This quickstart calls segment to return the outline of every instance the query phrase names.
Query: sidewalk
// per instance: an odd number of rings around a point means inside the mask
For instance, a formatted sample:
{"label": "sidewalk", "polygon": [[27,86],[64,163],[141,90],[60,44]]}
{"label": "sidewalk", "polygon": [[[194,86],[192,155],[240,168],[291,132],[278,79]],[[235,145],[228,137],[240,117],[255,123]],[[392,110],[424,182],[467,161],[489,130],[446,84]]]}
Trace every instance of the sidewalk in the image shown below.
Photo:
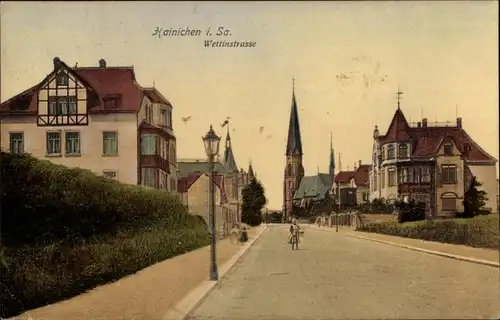
{"label": "sidewalk", "polygon": [[[161,319],[165,313],[191,291],[204,281],[208,279],[209,271],[210,246],[208,246],[161,262],[142,270],[135,274],[121,279],[116,282],[98,287],[89,292],[80,295],[68,300],[33,310],[11,319],[34,320],[117,320],[121,319],[146,320]],[[219,266],[231,259],[242,247],[236,243],[232,244],[228,238],[217,242],[217,261]],[[253,239],[264,226],[249,229],[249,238]]]}
{"label": "sidewalk", "polygon": [[[367,238],[373,240],[386,241],[401,245],[409,246],[425,250],[429,250],[451,255],[455,255],[464,257],[492,262],[498,264],[499,262],[499,254],[498,250],[482,248],[476,248],[463,245],[459,245],[429,241],[381,234],[358,231],[354,231],[352,227],[339,227],[339,233],[352,236]],[[326,230],[335,232],[335,227],[319,227],[314,225],[310,225],[311,228]]]}

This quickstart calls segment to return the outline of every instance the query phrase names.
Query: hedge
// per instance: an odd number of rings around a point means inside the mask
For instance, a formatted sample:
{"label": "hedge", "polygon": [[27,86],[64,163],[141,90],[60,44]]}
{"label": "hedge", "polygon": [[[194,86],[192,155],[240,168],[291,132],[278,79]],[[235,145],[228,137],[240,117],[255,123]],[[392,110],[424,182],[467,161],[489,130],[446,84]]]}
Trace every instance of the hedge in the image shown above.
{"label": "hedge", "polygon": [[498,249],[500,240],[499,231],[499,214],[494,214],[478,216],[473,218],[465,219],[429,220],[403,223],[391,222],[373,223],[358,227],[357,230],[411,238],[455,244],[468,245],[468,246]]}
{"label": "hedge", "polygon": [[158,262],[209,244],[210,240],[208,229],[203,219],[197,216],[191,216],[177,198],[163,191],[147,189],[131,185],[127,185],[95,175],[88,170],[67,168],[34,158],[28,155],[14,155],[2,152],[0,160],[2,182],[0,188],[2,199],[1,227],[2,247],[0,253],[0,317],[11,317],[24,311],[72,297],[98,285],[113,281]]}

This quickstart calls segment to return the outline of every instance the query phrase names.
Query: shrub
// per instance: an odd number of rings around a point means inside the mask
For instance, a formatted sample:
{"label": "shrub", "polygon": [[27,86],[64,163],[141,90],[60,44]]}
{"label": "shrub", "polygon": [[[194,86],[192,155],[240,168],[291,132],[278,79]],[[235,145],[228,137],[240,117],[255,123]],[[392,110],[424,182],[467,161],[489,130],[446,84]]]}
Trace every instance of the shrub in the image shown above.
{"label": "shrub", "polygon": [[366,224],[357,228],[360,231],[371,232],[404,237],[455,244],[469,245],[470,246],[498,249],[500,239],[498,226],[499,224],[499,215],[497,214],[484,215],[468,219],[429,220],[401,223],[393,222],[389,222]]}
{"label": "shrub", "polygon": [[412,200],[408,202],[400,201],[395,202],[395,206],[398,211],[398,221],[399,223],[415,221],[424,220],[425,218],[425,203],[416,201],[412,199]]}
{"label": "shrub", "polygon": [[101,284],[118,279],[155,263],[209,244],[210,238],[206,224],[202,217],[188,215],[186,209],[178,199],[163,191],[144,189],[138,186],[126,185],[94,175],[89,170],[71,169],[35,159],[28,155],[14,155],[1,152],[0,157],[2,182],[0,189],[2,200],[2,247],[0,253],[0,317],[10,317],[27,310],[69,298]]}

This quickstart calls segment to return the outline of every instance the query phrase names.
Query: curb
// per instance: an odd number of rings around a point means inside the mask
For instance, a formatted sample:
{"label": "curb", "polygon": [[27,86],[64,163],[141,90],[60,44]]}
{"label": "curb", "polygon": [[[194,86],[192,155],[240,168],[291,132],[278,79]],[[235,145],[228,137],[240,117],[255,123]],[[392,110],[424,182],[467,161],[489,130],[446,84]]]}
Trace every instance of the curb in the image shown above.
{"label": "curb", "polygon": [[[210,281],[206,280],[193,290],[163,316],[162,320],[182,320],[187,319],[188,315],[201,305],[201,304],[214,288],[218,286],[219,282],[215,281]],[[227,274],[230,270],[249,250],[253,244],[269,227],[265,226],[255,235],[255,237],[245,244],[237,253],[221,266],[219,273],[219,281]]]}
{"label": "curb", "polygon": [[[374,239],[373,238],[339,232],[344,235],[356,238],[382,243],[399,247],[404,248],[415,251],[422,252],[434,255],[473,263],[483,265],[500,268],[500,263],[488,260],[479,259],[458,255],[446,253],[443,252],[426,249],[416,247],[384,240]],[[325,228],[324,229],[320,228],[315,228],[316,230],[332,231]]]}

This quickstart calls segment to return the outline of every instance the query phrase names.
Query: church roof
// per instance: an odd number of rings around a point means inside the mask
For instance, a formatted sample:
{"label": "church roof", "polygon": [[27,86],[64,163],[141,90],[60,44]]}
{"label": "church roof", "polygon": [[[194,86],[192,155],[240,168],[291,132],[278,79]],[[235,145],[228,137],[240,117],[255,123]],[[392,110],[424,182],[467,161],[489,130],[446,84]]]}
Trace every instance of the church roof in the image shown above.
{"label": "church roof", "polygon": [[225,168],[226,172],[231,173],[238,172],[238,168],[236,164],[235,158],[232,150],[231,141],[230,135],[228,130],[226,137],[226,142],[223,160],[223,164]]}
{"label": "church roof", "polygon": [[331,175],[322,173],[318,173],[317,175],[313,176],[307,176],[303,177],[299,186],[294,195],[293,199],[296,200],[307,198],[314,200],[323,200],[331,188],[333,183]]}
{"label": "church roof", "polygon": [[292,155],[303,154],[302,149],[301,137],[299,121],[298,113],[298,109],[295,94],[293,90],[289,127],[287,143],[286,150],[286,155]]}

